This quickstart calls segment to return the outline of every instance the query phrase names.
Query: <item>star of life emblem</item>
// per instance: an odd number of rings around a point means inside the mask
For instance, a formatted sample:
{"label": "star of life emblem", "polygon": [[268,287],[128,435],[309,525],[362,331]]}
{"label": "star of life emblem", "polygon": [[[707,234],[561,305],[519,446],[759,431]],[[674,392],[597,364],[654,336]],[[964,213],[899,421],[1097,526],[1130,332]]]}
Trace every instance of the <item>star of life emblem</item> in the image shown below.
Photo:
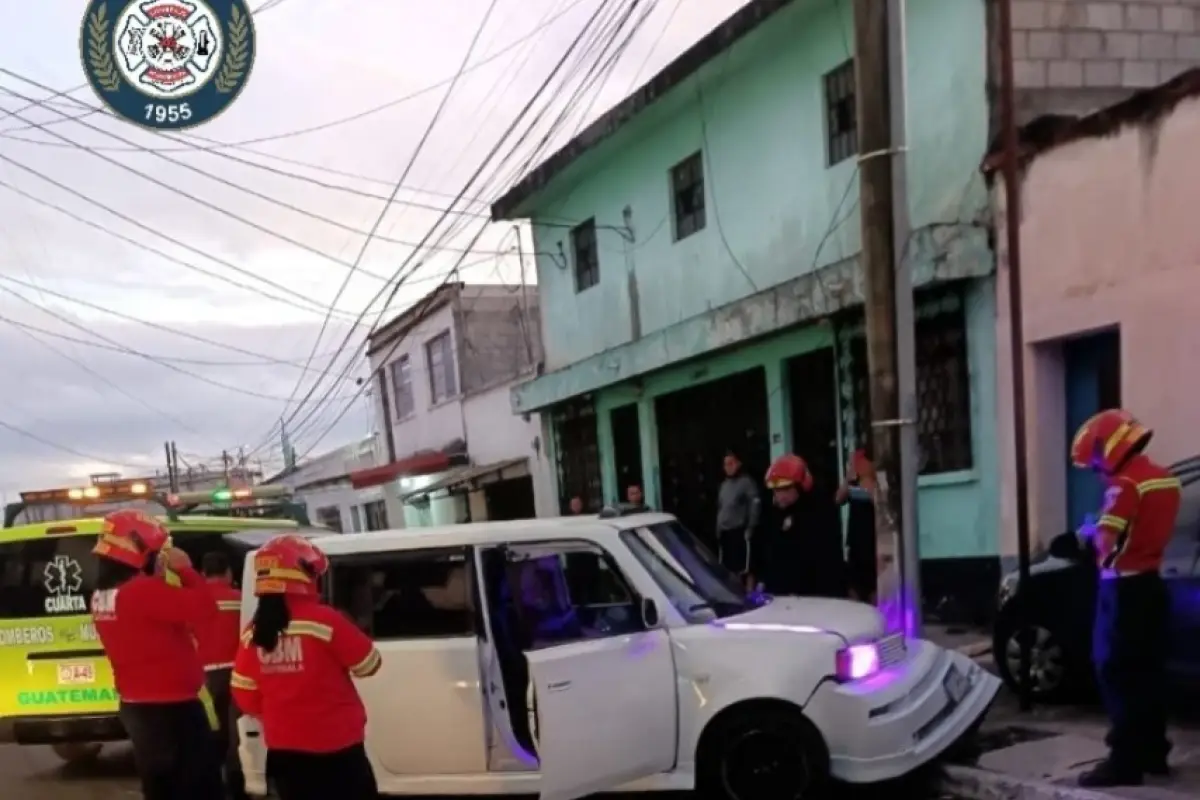
{"label": "star of life emblem", "polygon": [[47,563],[44,569],[44,586],[47,592],[55,595],[77,593],[82,586],[82,569],[78,562],[66,556],[59,555]]}
{"label": "star of life emblem", "polygon": [[220,25],[214,12],[203,0],[156,0],[140,3],[134,1],[122,11],[114,27],[116,35],[117,66],[127,81],[148,96],[158,99],[170,99],[191,94],[209,81],[220,58],[223,44]]}

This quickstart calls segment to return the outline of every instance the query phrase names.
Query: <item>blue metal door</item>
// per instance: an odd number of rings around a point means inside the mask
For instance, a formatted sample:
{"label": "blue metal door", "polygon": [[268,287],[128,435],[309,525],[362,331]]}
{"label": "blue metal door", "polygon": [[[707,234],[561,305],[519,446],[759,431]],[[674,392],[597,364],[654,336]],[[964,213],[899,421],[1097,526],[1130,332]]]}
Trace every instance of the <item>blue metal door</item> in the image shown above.
{"label": "blue metal door", "polygon": [[[1100,410],[1120,406],[1120,332],[1113,330],[1069,341],[1064,344],[1067,453],[1074,433],[1083,422]],[[1068,461],[1067,490],[1068,523],[1072,526],[1078,525],[1088,513],[1096,513],[1101,503],[1103,487],[1098,479],[1089,472],[1072,468]]]}

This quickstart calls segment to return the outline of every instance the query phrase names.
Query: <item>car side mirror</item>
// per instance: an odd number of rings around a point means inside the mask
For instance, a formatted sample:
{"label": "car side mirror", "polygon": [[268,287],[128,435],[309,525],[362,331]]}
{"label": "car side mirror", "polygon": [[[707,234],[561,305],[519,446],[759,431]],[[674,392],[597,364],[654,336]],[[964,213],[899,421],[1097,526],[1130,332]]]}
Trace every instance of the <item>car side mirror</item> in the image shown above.
{"label": "car side mirror", "polygon": [[643,625],[647,629],[656,628],[660,622],[660,617],[657,606],[653,600],[649,598],[643,598],[641,602],[641,613]]}

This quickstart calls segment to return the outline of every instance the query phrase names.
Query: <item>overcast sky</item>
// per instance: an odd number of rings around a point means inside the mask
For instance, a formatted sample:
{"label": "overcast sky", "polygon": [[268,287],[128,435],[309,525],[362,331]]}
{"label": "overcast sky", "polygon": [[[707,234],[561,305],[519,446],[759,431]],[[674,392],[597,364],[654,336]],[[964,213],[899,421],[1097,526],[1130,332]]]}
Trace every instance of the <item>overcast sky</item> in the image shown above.
{"label": "overcast sky", "polygon": [[[413,251],[563,54],[603,0],[458,0],[441,4],[406,0],[272,0],[256,20],[258,58],[245,93],[219,119],[171,140],[97,113],[73,122],[44,107],[23,110],[32,98],[75,117],[99,103],[89,88],[52,98],[85,82],[78,52],[81,0],[40,0],[22,5],[18,21],[0,28],[0,170],[0,493],[63,485],[97,471],[149,472],[163,465],[163,440],[174,439],[189,463],[211,462],[224,450],[245,446],[270,469],[279,463],[277,424],[299,377],[303,396],[350,331],[349,324],[382,286],[409,257],[424,264],[400,290],[389,316],[437,286],[484,223],[487,202],[459,202],[455,232],[436,253]],[[598,94],[588,116],[600,114],[741,5],[741,0],[641,0],[639,8],[653,9],[598,93],[592,91],[551,145],[561,144],[583,121],[584,107]],[[359,333],[294,421],[297,451],[314,455],[368,434],[373,426],[363,398],[331,429],[332,420],[354,398],[354,381],[332,385],[348,363],[351,378],[367,375],[364,362],[351,359]],[[327,309],[454,77],[489,6],[492,11],[463,75],[340,301],[308,374],[302,371]],[[463,281],[519,282],[512,228],[507,225],[488,228],[461,265]],[[489,200],[513,181],[516,161],[471,193]],[[330,401],[315,403],[332,386]],[[365,320],[373,323],[382,299]]]}

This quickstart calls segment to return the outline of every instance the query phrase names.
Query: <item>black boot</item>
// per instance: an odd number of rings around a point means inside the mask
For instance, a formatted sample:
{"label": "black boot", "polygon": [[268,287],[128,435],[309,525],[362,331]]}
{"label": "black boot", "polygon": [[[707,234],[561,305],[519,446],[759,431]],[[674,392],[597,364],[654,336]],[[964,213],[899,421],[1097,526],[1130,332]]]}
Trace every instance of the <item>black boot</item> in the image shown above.
{"label": "black boot", "polygon": [[1143,784],[1143,777],[1142,772],[1125,768],[1108,759],[1100,763],[1092,769],[1081,774],[1078,779],[1078,785],[1087,788],[1103,788],[1123,786],[1138,786]]}

